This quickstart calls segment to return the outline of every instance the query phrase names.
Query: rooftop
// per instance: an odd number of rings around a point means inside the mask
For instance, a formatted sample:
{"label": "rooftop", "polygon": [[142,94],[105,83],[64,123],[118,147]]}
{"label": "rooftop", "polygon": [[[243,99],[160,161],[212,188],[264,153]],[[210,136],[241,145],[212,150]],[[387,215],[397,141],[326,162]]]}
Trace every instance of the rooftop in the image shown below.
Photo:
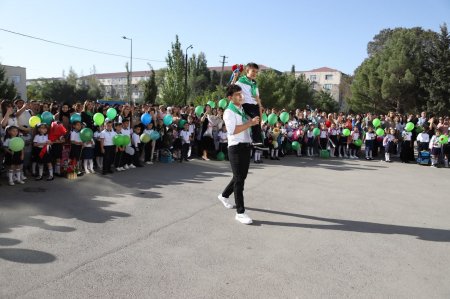
{"label": "rooftop", "polygon": [[299,71],[302,72],[341,72],[338,70],[327,67],[322,67],[320,68],[319,68],[307,71]]}

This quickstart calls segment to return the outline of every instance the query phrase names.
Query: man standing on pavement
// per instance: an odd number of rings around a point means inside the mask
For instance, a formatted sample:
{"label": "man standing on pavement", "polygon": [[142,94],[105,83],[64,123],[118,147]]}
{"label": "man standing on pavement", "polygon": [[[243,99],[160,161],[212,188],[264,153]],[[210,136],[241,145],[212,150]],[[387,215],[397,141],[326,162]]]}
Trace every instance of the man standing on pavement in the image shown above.
{"label": "man standing on pavement", "polygon": [[235,219],[241,223],[246,224],[251,224],[252,220],[245,212],[243,192],[245,180],[247,176],[250,163],[251,141],[249,130],[251,127],[260,124],[260,118],[257,116],[249,120],[242,108],[243,101],[242,90],[240,86],[236,85],[232,85],[228,87],[227,96],[230,102],[228,108],[225,110],[223,118],[227,129],[228,139],[228,154],[233,174],[233,177],[222,193],[218,197],[225,207],[229,209],[234,207],[229,201],[229,196],[234,193],[236,209],[237,213]]}

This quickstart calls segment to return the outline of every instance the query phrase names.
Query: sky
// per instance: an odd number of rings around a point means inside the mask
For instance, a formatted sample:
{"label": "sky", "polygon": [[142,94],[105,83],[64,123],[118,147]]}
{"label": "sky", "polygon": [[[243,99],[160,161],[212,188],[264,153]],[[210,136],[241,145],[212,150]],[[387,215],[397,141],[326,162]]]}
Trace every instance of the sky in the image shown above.
{"label": "sky", "polygon": [[367,56],[367,44],[382,29],[400,27],[419,27],[439,31],[439,26],[445,22],[450,26],[450,0],[425,1],[421,0],[387,0],[369,1],[355,0],[339,1],[325,0],[321,1],[287,0],[272,1],[266,0],[253,1],[173,0],[129,0],[125,1],[83,0],[71,1],[39,0],[0,0],[0,28],[57,42],[127,56],[123,57],[108,56],[60,46],[0,31],[0,64],[26,67],[28,79],[43,77],[60,77],[72,67],[79,76],[91,74],[94,66],[97,73],[118,72],[125,71],[125,63],[129,61],[130,41],[122,39],[124,35],[133,39],[133,57],[144,58],[152,61],[133,59],[133,71],[149,70],[149,62],[155,70],[166,66],[165,58],[177,34],[184,49],[193,44],[187,54],[205,52],[209,67],[221,65],[221,55],[227,56],[228,65],[239,63],[255,62],[282,71],[289,71],[294,64],[297,71],[308,70],[325,66],[336,69],[351,75]]}

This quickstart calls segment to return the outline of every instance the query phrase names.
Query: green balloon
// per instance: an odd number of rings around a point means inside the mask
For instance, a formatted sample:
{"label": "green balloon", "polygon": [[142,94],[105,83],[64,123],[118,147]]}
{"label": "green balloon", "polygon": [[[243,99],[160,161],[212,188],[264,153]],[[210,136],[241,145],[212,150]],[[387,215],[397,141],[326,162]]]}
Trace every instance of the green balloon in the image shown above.
{"label": "green balloon", "polygon": [[412,122],[408,122],[405,127],[406,131],[411,132],[414,128],[415,127],[413,123]]}
{"label": "green balloon", "polygon": [[270,125],[274,125],[277,121],[278,120],[278,116],[274,113],[271,113],[268,117],[268,121]]}
{"label": "green balloon", "polygon": [[202,116],[201,115],[204,111],[204,107],[200,105],[195,108],[195,113],[197,116],[198,117]]}
{"label": "green balloon", "polygon": [[50,125],[54,119],[53,114],[51,112],[47,111],[46,111],[44,112],[43,112],[41,116],[42,122],[48,124],[46,125]]}
{"label": "green balloon", "polygon": [[99,126],[103,125],[105,117],[104,116],[102,113],[95,113],[93,117],[94,123],[98,126]]}
{"label": "green balloon", "polygon": [[313,131],[313,135],[315,136],[319,136],[320,134],[320,129],[318,128],[314,128]]}
{"label": "green balloon", "polygon": [[150,142],[151,138],[149,134],[145,133],[144,133],[140,136],[140,140],[142,143],[146,143]]}
{"label": "green balloon", "polygon": [[343,136],[348,137],[351,133],[351,131],[350,130],[346,128],[346,129],[343,130]]}
{"label": "green balloon", "polygon": [[111,120],[114,120],[117,115],[117,112],[115,108],[109,108],[107,111],[107,118]]}
{"label": "green balloon", "polygon": [[169,114],[166,114],[163,119],[163,121],[164,125],[168,126],[172,124],[173,120],[173,116]]}
{"label": "green balloon", "polygon": [[207,106],[208,104],[212,109],[216,107],[216,105],[214,101],[211,100],[207,102]]}
{"label": "green balloon", "polygon": [[376,131],[376,135],[382,137],[380,136],[384,136],[384,130],[382,128],[378,128]]}
{"label": "green balloon", "polygon": [[439,138],[440,145],[441,144],[447,144],[449,139],[447,135],[441,135]]}
{"label": "green balloon", "polygon": [[86,142],[92,140],[93,135],[93,131],[89,128],[83,128],[80,132],[80,137],[81,141]]}
{"label": "green balloon", "polygon": [[10,140],[8,148],[12,151],[15,152],[23,151],[21,150],[23,149],[25,144],[23,139],[20,137],[15,137]]}
{"label": "green balloon", "polygon": [[293,143],[292,141],[292,149],[296,151],[301,148],[299,147],[301,146],[299,142],[298,141],[294,141]]}
{"label": "green balloon", "polygon": [[262,115],[262,119],[265,123],[266,121],[267,123],[268,117],[266,113],[263,113]]}
{"label": "green balloon", "polygon": [[220,100],[218,104],[220,108],[224,109],[226,108],[228,104],[227,99],[224,98]]}
{"label": "green balloon", "polygon": [[357,139],[352,142],[358,147],[361,147],[362,143],[362,140],[361,139]]}
{"label": "green balloon", "polygon": [[421,126],[417,126],[415,129],[415,132],[418,134],[423,132],[424,130],[425,129]]}
{"label": "green balloon", "polygon": [[289,113],[287,112],[282,112],[280,115],[280,120],[284,123],[288,122],[289,120]]}
{"label": "green balloon", "polygon": [[114,136],[113,139],[113,144],[116,146],[120,146],[121,142],[121,136],[122,135],[118,134]]}
{"label": "green balloon", "polygon": [[186,120],[182,119],[180,119],[178,123],[178,127],[181,128],[185,127],[183,126],[188,122]]}
{"label": "green balloon", "polygon": [[126,146],[130,144],[131,139],[129,135],[122,135],[121,140],[121,144],[122,146]]}
{"label": "green balloon", "polygon": [[381,124],[381,123],[380,119],[377,118],[373,120],[372,123],[375,128],[379,127]]}
{"label": "green balloon", "polygon": [[216,160],[223,161],[225,158],[225,154],[222,152],[220,152],[218,153],[216,158],[218,159]]}

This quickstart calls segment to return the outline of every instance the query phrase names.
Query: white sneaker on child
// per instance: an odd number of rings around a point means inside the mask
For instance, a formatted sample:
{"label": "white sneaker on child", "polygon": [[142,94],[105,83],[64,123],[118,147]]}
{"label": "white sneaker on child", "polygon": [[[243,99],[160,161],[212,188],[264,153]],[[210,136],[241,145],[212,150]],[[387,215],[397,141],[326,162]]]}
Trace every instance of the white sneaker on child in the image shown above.
{"label": "white sneaker on child", "polygon": [[130,167],[126,164],[122,167],[124,170],[128,170],[129,168]]}
{"label": "white sneaker on child", "polygon": [[144,162],[148,165],[152,165],[154,163],[152,161],[151,161]]}
{"label": "white sneaker on child", "polygon": [[221,193],[220,195],[219,193],[218,198],[227,209],[232,209],[234,206],[230,203],[228,198],[223,197]]}
{"label": "white sneaker on child", "polygon": [[253,222],[251,218],[245,213],[240,213],[242,214],[236,214],[235,219],[241,223],[244,224],[251,224]]}
{"label": "white sneaker on child", "polygon": [[129,168],[134,169],[136,168],[136,166],[132,164],[131,165],[130,163]]}

